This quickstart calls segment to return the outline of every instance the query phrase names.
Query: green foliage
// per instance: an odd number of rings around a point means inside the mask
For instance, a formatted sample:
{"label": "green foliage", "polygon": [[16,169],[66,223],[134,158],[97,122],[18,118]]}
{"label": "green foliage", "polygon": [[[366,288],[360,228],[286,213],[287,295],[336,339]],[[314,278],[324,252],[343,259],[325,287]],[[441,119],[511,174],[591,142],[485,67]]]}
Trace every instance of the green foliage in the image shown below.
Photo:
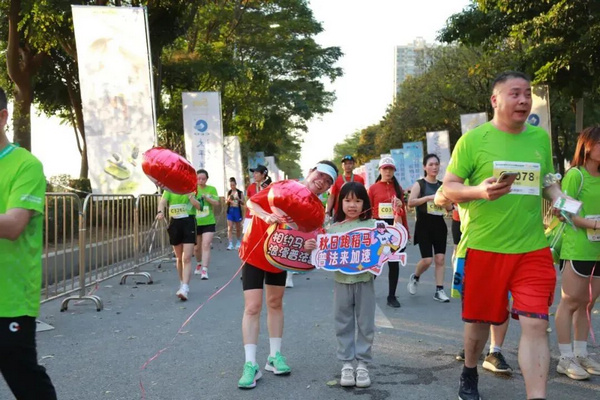
{"label": "green foliage", "polygon": [[339,143],[334,146],[334,155],[333,159],[336,163],[341,161],[342,158],[346,155],[353,155],[356,159],[357,153],[358,145],[361,133],[361,131],[355,131],[352,135],[348,136],[343,142]]}
{"label": "green foliage", "polygon": [[[313,39],[323,28],[314,18],[306,0],[227,0],[113,1],[91,0],[80,3],[86,5],[147,6],[157,105],[160,143],[184,154],[181,97],[183,91],[220,91],[222,99],[224,134],[240,136],[243,154],[252,150],[274,155],[290,176],[300,175],[299,154],[307,120],[329,111],[335,95],[325,89],[323,81],[336,79],[343,72],[333,64],[342,56],[338,47],[323,48]],[[85,134],[82,123],[76,51],[72,23],[71,0],[22,0],[20,30],[24,46],[44,56],[33,82],[34,101],[43,113],[58,116],[66,123],[75,126],[79,146],[84,158]],[[0,1],[0,48],[5,48],[8,29],[7,14],[11,1]],[[0,86],[12,86],[3,71],[0,75]],[[82,176],[86,177],[87,171],[82,162]],[[7,55],[0,51],[0,60]]]}

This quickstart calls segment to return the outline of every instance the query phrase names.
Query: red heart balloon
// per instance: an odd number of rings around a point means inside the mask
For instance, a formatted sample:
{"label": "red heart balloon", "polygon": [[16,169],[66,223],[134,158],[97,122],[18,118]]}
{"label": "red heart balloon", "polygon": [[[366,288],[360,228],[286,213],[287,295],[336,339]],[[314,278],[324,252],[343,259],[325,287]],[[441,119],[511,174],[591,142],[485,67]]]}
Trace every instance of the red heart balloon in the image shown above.
{"label": "red heart balloon", "polygon": [[268,200],[269,205],[273,213],[277,216],[289,220],[288,224],[293,228],[305,232],[310,232],[322,227],[325,218],[325,214],[323,205],[317,196],[311,192],[305,185],[293,180],[287,180],[273,184],[269,187]]}
{"label": "red heart balloon", "polygon": [[197,182],[196,171],[190,162],[180,155],[168,149],[160,147],[154,147],[143,153],[142,169],[147,176],[158,186],[171,192],[178,194],[184,194],[196,192],[197,188]]}

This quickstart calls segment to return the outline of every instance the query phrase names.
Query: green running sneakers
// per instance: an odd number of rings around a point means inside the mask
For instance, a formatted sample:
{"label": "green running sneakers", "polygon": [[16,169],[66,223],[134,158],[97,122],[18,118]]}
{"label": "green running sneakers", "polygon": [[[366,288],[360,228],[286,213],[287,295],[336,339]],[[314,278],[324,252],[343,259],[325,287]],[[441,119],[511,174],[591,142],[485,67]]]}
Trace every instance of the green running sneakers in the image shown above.
{"label": "green running sneakers", "polygon": [[253,365],[250,361],[244,364],[243,372],[242,376],[238,382],[238,387],[242,389],[251,389],[255,387],[257,380],[261,378],[262,374],[257,363]]}
{"label": "green running sneakers", "polygon": [[286,364],[286,360],[284,356],[282,356],[280,352],[276,352],[275,357],[268,356],[268,361],[265,367],[266,370],[272,372],[276,375],[285,375],[290,374],[291,368]]}

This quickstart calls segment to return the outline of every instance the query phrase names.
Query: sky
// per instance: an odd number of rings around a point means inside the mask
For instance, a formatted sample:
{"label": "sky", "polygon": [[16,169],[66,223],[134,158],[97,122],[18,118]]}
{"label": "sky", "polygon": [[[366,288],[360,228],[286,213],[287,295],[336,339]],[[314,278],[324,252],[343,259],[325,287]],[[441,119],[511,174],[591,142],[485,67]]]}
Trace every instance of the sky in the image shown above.
{"label": "sky", "polygon": [[316,20],[322,23],[324,30],[316,39],[323,46],[340,46],[344,56],[336,65],[344,69],[344,75],[327,88],[335,91],[337,99],[332,107],[332,112],[311,121],[308,126],[308,133],[304,135],[304,142],[301,157],[301,167],[305,173],[321,159],[330,159],[333,155],[333,147],[356,131],[378,123],[384,115],[393,98],[394,86],[394,46],[411,44],[417,37],[422,37],[429,43],[433,43],[439,31],[451,15],[462,11],[470,2],[466,0],[371,0],[367,2],[361,2],[354,0],[309,0]]}
{"label": "sky", "polygon": [[[394,46],[412,43],[416,37],[422,37],[431,44],[451,14],[459,12],[469,4],[469,0],[371,0],[365,3],[354,0],[309,0],[315,19],[323,24],[324,31],[316,39],[323,46],[340,46],[344,55],[337,65],[344,70],[344,75],[327,88],[336,92],[337,99],[332,106],[332,112],[310,122],[304,140],[301,158],[301,167],[305,173],[321,159],[330,159],[333,155],[333,147],[355,131],[380,122],[392,100],[394,87]],[[38,117],[32,112],[32,151],[44,164],[45,172],[48,177],[64,173],[78,177],[80,160],[73,130],[70,126],[60,125],[56,118],[50,119],[44,116]]]}

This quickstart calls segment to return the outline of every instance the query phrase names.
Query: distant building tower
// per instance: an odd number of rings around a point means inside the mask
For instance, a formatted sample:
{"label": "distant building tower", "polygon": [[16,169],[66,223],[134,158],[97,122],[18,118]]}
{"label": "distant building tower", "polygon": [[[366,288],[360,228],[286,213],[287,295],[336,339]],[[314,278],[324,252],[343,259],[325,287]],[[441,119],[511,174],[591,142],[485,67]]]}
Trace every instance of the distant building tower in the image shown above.
{"label": "distant building tower", "polygon": [[408,76],[417,76],[424,73],[430,61],[430,55],[428,50],[434,46],[428,45],[422,37],[417,37],[412,43],[404,46],[395,46],[395,65],[394,96],[399,92],[400,86]]}

